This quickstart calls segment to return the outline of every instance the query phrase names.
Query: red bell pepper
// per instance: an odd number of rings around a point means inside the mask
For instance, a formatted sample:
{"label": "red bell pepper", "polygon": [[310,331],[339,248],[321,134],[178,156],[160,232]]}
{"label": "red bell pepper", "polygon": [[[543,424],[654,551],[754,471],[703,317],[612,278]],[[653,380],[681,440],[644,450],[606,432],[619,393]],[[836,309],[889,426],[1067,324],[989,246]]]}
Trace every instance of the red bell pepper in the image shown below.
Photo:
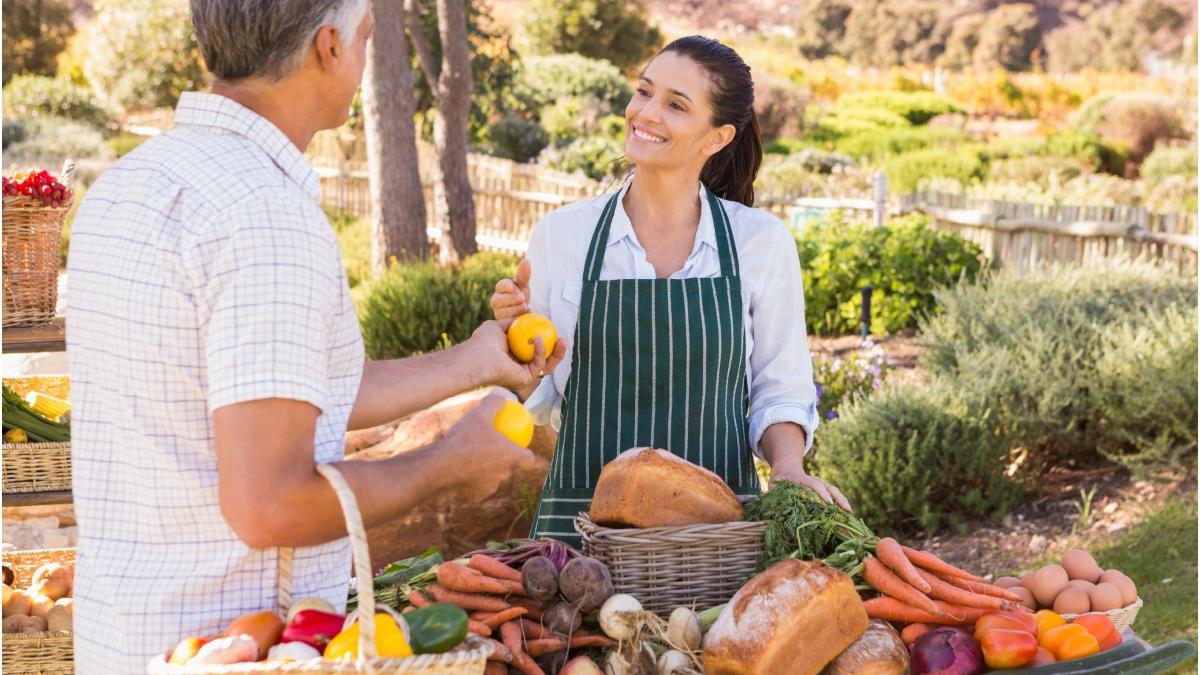
{"label": "red bell pepper", "polygon": [[986,664],[993,669],[1017,668],[1026,666],[1033,662],[1037,654],[1038,646],[1036,638],[1030,633],[1023,631],[998,628],[983,632],[980,642]]}
{"label": "red bell pepper", "polygon": [[283,631],[280,642],[301,642],[309,645],[322,652],[331,639],[342,631],[345,620],[344,616],[313,609],[298,611]]}

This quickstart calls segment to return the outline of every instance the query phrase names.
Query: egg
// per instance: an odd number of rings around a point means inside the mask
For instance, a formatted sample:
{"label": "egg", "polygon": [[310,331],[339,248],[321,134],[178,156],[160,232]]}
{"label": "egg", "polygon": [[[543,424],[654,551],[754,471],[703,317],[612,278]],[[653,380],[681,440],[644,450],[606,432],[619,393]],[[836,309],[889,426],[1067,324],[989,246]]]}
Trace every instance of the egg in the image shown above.
{"label": "egg", "polygon": [[1063,589],[1053,601],[1053,611],[1059,614],[1082,614],[1088,612],[1091,608],[1088,594],[1081,589],[1068,587]]}
{"label": "egg", "polygon": [[1020,581],[1018,578],[1009,576],[997,578],[993,585],[995,586],[1004,589],[1012,588],[1020,585]]}
{"label": "egg", "polygon": [[1089,581],[1076,579],[1068,582],[1068,587],[1074,587],[1079,588],[1089,593],[1095,586],[1095,584]]}
{"label": "egg", "polygon": [[1016,586],[1008,589],[1012,593],[1020,597],[1020,604],[1029,609],[1036,611],[1038,607],[1037,602],[1030,590],[1020,586]]}
{"label": "egg", "polygon": [[1092,611],[1102,612],[1121,608],[1124,604],[1122,600],[1121,591],[1112,583],[1104,582],[1097,585],[1088,593]]}
{"label": "egg", "polygon": [[1037,571],[1031,571],[1021,576],[1019,580],[1020,585],[1032,592],[1034,581],[1036,577]]}
{"label": "egg", "polygon": [[1103,572],[1092,556],[1087,552],[1081,549],[1072,549],[1063,556],[1062,565],[1071,580],[1085,580],[1093,583],[1097,582]]}
{"label": "egg", "polygon": [[1122,597],[1122,606],[1127,606],[1132,603],[1137,599],[1137,590],[1133,581],[1125,574],[1117,570],[1107,570],[1100,576],[1099,583],[1109,583],[1115,586],[1120,590]]}
{"label": "egg", "polygon": [[1032,591],[1039,605],[1047,607],[1051,606],[1062,590],[1067,586],[1069,579],[1066,571],[1059,565],[1051,564],[1045,566],[1038,571],[1033,581]]}

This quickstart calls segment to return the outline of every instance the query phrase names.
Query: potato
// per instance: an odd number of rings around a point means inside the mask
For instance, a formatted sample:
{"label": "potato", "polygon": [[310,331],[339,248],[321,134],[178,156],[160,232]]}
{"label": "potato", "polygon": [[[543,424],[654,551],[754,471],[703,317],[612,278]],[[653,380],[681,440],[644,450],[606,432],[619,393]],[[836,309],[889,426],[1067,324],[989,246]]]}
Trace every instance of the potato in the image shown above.
{"label": "potato", "polygon": [[565,566],[559,576],[559,588],[564,597],[576,606],[582,614],[587,614],[599,608],[614,592],[609,570],[604,564],[595,559],[587,557],[581,557],[572,560]]}
{"label": "potato", "polygon": [[24,590],[13,590],[6,601],[3,606],[3,616],[6,617],[13,615],[31,615],[32,611],[32,598],[28,592]]}
{"label": "potato", "polygon": [[31,609],[30,616],[36,617],[45,620],[50,610],[54,607],[55,601],[48,597],[41,595],[31,595]]}
{"label": "potato", "polygon": [[73,616],[73,598],[64,598],[55,602],[55,607],[62,607],[66,609],[71,616]]}
{"label": "potato", "polygon": [[32,579],[31,591],[48,597],[55,600],[70,596],[72,592],[73,582],[73,574],[71,570],[57,563],[48,563],[42,565],[36,570]]}
{"label": "potato", "polygon": [[559,575],[554,563],[548,558],[544,556],[537,556],[530,559],[523,564],[521,570],[522,584],[527,593],[532,597],[543,602],[553,601],[559,590]]}
{"label": "potato", "polygon": [[50,632],[71,631],[73,621],[71,613],[65,607],[55,605],[49,612],[46,619],[47,627]]}
{"label": "potato", "polygon": [[26,621],[29,617],[23,614],[11,614],[3,618],[3,633],[18,633],[22,632]]}
{"label": "potato", "polygon": [[47,629],[47,625],[45,620],[39,617],[31,616],[25,620],[25,628],[23,632],[30,633],[34,633],[45,632]]}

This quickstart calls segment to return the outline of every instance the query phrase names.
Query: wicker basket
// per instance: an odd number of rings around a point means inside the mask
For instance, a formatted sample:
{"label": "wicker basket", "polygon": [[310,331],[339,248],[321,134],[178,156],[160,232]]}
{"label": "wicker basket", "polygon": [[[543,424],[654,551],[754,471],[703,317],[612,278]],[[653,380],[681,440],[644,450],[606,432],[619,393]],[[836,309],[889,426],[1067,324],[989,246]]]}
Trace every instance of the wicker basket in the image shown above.
{"label": "wicker basket", "polygon": [[[462,645],[447,653],[418,655],[401,659],[378,657],[375,646],[375,630],[373,620],[360,623],[359,650],[360,657],[356,662],[319,659],[301,662],[291,661],[243,663],[225,666],[193,666],[167,665],[162,655],[149,665],[149,675],[228,675],[236,673],[391,673],[409,675],[483,675],[492,646],[472,633]],[[330,465],[318,465],[317,471],[331,483],[342,507],[352,547],[359,608],[345,620],[348,627],[359,615],[374,616],[376,612],[372,572],[365,530],[354,496],[341,474]],[[291,580],[292,549],[281,549],[279,553],[279,579],[277,609],[282,617],[291,605]],[[395,614],[389,607],[379,607],[384,611]]]}
{"label": "wicker basket", "polygon": [[[3,641],[3,661],[2,668],[5,675],[70,675],[74,674],[73,659],[73,634],[69,632],[5,634]],[[73,569],[76,549],[66,548],[9,552],[3,553],[3,560],[12,567],[15,576],[13,588],[26,588],[30,585],[33,574],[43,563],[56,562]]]}
{"label": "wicker basket", "polygon": [[[4,494],[62,491],[72,490],[70,443],[3,443],[2,471]],[[35,390],[67,401],[70,396],[70,381],[65,375],[4,378],[3,383],[21,397]]]}
{"label": "wicker basket", "polygon": [[585,512],[575,518],[575,529],[582,535],[584,553],[605,564],[611,571],[615,592],[634,595],[646,609],[663,616],[680,606],[707,608],[727,602],[752,574],[762,550],[762,536],[766,528],[766,523],[741,521],[728,523],[640,529],[617,529],[598,526],[589,519]]}
{"label": "wicker basket", "polygon": [[[45,206],[26,197],[5,197],[3,209],[3,327],[37,325],[52,322],[56,314],[58,273],[60,257],[62,224],[72,203],[57,208]],[[59,181],[68,188],[72,188],[75,166],[70,159],[64,162]]]}
{"label": "wicker basket", "polygon": [[[1139,596],[1134,602],[1125,607],[1109,611],[1103,612],[1113,623],[1117,631],[1122,631],[1131,627],[1144,603]],[[1061,614],[1066,621],[1070,622],[1079,617],[1079,614]]]}

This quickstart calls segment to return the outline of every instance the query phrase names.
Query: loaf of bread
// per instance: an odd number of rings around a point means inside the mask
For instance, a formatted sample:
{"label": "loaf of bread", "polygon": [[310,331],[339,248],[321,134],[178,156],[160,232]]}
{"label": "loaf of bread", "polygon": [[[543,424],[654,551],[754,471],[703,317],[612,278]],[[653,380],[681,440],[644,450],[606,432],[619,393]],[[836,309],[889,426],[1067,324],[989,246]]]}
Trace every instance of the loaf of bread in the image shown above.
{"label": "loaf of bread", "polygon": [[620,454],[602,469],[595,488],[589,516],[594,523],[602,526],[644,528],[738,521],[743,518],[743,509],[735,494],[718,475],[666,451],[652,448],[634,448]]}
{"label": "loaf of bread", "polygon": [[856,641],[833,660],[823,672],[823,675],[906,675],[910,669],[910,657],[907,649],[898,632],[887,622],[881,619],[871,619],[867,631]]}
{"label": "loaf of bread", "polygon": [[815,675],[861,636],[869,626],[867,614],[849,576],[818,561],[788,559],[778,563],[745,584],[725,607],[704,639],[703,664],[706,675]]}

